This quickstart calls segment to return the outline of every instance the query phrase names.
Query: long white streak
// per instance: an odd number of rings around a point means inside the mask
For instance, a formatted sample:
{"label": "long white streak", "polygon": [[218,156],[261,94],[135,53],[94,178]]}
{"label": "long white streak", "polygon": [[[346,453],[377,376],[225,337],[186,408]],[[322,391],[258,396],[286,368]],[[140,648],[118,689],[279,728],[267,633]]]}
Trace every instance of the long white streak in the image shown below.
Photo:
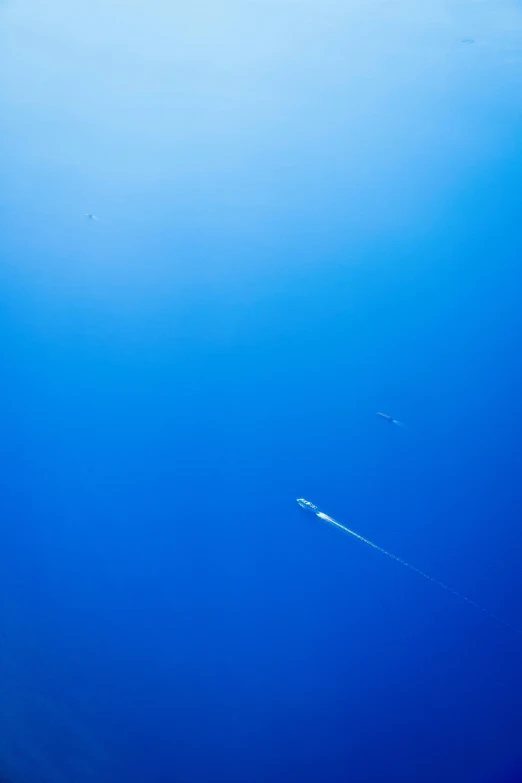
{"label": "long white streak", "polygon": [[516,632],[522,634],[521,630],[488,610],[444,583],[432,577],[403,559],[393,554],[345,526],[341,524],[329,516],[319,511],[316,515],[323,520],[335,526],[376,550],[392,559],[445,590],[473,606],[477,609]]}

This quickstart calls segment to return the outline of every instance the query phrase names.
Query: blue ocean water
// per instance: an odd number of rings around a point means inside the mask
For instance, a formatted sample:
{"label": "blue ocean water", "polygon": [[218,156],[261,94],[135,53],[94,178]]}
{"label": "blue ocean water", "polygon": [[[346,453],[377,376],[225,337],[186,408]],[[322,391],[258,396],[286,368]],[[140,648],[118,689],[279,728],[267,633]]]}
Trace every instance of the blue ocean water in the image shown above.
{"label": "blue ocean water", "polygon": [[[215,782],[262,783],[516,783],[522,773],[522,639],[519,635],[379,553],[300,510],[294,499],[303,496],[343,523],[521,628],[521,343],[522,17],[511,0],[416,3],[265,0],[181,3],[99,0],[81,4],[9,0],[0,5],[3,142],[0,158],[0,315],[3,340],[0,590],[0,780],[4,783]],[[407,424],[397,429],[374,415],[379,409]]]}

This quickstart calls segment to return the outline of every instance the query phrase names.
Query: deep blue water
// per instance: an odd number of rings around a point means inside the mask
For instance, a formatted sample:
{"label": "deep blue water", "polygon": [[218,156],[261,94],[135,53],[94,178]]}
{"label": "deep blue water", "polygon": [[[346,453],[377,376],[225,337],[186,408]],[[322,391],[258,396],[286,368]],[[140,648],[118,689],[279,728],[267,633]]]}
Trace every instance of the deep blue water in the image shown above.
{"label": "deep blue water", "polygon": [[[2,465],[0,577],[0,780],[10,783],[224,782],[229,783],[516,783],[522,768],[522,637],[457,598],[299,509],[294,499],[304,496],[347,525],[521,628],[522,314],[521,310],[522,18],[512,2],[362,2],[165,2],[7,0],[0,8],[3,142],[0,158],[1,201]],[[399,430],[374,416],[379,409],[407,423]]]}

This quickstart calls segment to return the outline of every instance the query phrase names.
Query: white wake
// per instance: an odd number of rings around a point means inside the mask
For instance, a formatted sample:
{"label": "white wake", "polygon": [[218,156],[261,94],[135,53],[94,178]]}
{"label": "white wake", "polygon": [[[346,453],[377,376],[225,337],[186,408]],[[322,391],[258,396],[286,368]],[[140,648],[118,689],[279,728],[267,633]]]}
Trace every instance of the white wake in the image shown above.
{"label": "white wake", "polygon": [[490,617],[508,627],[521,635],[522,631],[506,621],[444,583],[432,577],[403,559],[393,554],[364,537],[347,527],[341,524],[326,514],[318,511],[317,516],[345,532],[374,549],[385,555],[447,591],[476,608]]}

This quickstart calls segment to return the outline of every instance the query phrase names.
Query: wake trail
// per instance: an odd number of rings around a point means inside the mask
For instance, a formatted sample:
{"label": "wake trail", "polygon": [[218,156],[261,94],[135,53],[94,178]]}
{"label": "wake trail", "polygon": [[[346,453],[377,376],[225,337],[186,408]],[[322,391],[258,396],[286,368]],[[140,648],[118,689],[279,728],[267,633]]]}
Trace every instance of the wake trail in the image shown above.
{"label": "wake trail", "polygon": [[471,605],[491,618],[502,624],[518,634],[522,634],[521,630],[451,587],[440,581],[396,555],[381,547],[347,527],[338,522],[331,517],[324,513],[319,511],[317,514],[321,519],[349,534],[355,538],[421,576],[457,597]]}

